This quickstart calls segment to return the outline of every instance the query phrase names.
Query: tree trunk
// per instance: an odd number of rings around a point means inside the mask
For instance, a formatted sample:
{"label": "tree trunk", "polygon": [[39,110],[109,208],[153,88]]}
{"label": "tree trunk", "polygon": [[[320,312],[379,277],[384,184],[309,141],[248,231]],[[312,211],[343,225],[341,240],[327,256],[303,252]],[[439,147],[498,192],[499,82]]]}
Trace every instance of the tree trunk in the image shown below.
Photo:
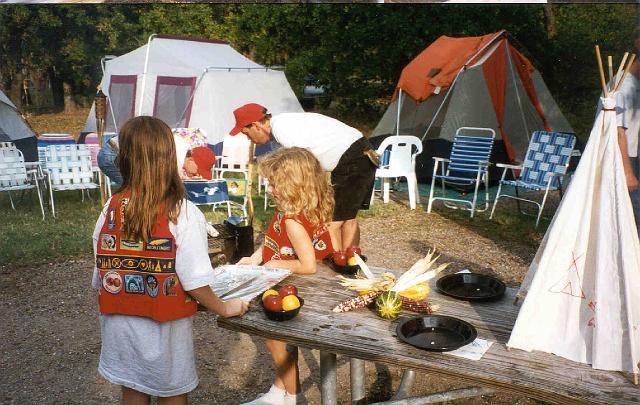
{"label": "tree trunk", "polygon": [[64,109],[64,88],[62,79],[58,76],[51,67],[48,72],[50,80],[53,102],[54,107],[57,109]]}
{"label": "tree trunk", "polygon": [[554,15],[552,5],[547,4],[542,7],[544,7],[545,23],[547,34],[547,39],[552,39],[557,36],[557,32],[555,16]]}
{"label": "tree trunk", "polygon": [[77,111],[78,106],[73,97],[71,85],[63,81],[64,104],[64,113],[72,113]]}
{"label": "tree trunk", "polygon": [[10,83],[10,86],[8,90],[8,96],[10,99],[16,106],[18,110],[22,110],[22,86],[23,76],[20,72],[16,72],[13,77]]}

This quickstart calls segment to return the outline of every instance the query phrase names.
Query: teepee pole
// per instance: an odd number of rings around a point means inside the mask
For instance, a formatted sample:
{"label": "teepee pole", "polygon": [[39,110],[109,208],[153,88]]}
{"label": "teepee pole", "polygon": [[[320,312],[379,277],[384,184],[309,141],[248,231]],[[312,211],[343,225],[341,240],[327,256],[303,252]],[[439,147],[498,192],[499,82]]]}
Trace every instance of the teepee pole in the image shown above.
{"label": "teepee pole", "polygon": [[631,58],[629,60],[626,68],[621,78],[617,84],[615,89],[614,92],[619,90],[619,89],[627,75],[635,59],[636,54],[631,54]]}
{"label": "teepee pole", "polygon": [[606,84],[605,79],[603,65],[599,46],[597,45],[595,46],[597,57],[597,59],[601,83],[603,90],[603,94],[606,99],[608,97],[608,93]]}
{"label": "teepee pole", "polygon": [[613,80],[613,63],[612,56],[610,55],[607,56],[608,65],[609,81],[611,88],[615,87]]}
{"label": "teepee pole", "polygon": [[[616,77],[618,81],[621,78],[620,75],[623,70],[624,66],[629,54],[629,52],[625,52],[625,53],[617,70],[616,73],[615,77]],[[613,88],[615,89],[617,86],[617,81]]]}

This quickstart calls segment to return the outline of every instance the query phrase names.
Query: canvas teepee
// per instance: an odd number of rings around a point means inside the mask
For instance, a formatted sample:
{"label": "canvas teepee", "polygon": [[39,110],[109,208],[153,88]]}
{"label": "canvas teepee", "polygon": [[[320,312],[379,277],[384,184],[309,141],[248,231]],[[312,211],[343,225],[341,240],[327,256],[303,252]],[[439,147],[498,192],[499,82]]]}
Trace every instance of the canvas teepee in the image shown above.
{"label": "canvas teepee", "polygon": [[632,372],[637,376],[640,358],[640,245],[624,174],[621,155],[618,147],[614,96],[608,96],[605,88],[601,108],[597,115],[585,150],[564,198],[560,204],[522,285],[518,296],[526,296],[512,332],[507,346],[528,351],[537,350],[556,354],[574,361],[591,364],[593,368]]}

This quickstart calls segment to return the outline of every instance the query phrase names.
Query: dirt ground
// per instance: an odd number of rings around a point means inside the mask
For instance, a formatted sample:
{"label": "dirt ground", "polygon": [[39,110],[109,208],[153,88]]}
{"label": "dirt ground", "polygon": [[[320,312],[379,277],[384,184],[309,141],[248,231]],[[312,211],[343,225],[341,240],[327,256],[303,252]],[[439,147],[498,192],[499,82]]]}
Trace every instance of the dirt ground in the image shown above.
{"label": "dirt ground", "polygon": [[[97,371],[100,348],[100,339],[96,296],[89,286],[93,262],[91,252],[83,256],[50,263],[43,263],[34,267],[0,266],[0,309],[3,319],[0,335],[0,404],[111,404],[119,402],[120,390],[103,379]],[[447,271],[458,271],[464,268],[495,274],[512,286],[521,281],[537,247],[492,240],[436,213],[426,214],[422,208],[410,212],[405,201],[391,216],[362,219],[362,245],[371,265],[407,269],[433,246],[442,254],[442,260],[453,263]],[[262,339],[218,328],[211,314],[200,312],[195,316],[195,340],[200,386],[189,395],[192,404],[238,404],[252,399],[269,388],[274,373],[271,361]],[[366,363],[366,403],[389,399],[400,382],[402,369]],[[302,348],[300,359],[302,386],[310,404],[319,404],[319,353]],[[413,394],[417,395],[463,387],[460,382],[432,374],[417,374]],[[450,402],[457,404],[535,404],[539,402],[506,393]],[[348,404],[350,400],[348,373],[349,365],[348,359],[338,356],[339,404]]]}

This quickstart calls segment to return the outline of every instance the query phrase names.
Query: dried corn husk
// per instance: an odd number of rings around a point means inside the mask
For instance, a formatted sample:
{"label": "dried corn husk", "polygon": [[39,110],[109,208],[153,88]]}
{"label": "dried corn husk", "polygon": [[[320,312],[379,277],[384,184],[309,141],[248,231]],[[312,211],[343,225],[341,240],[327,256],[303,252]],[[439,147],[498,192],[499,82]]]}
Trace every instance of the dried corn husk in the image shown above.
{"label": "dried corn husk", "polygon": [[423,282],[415,285],[407,289],[400,291],[400,295],[407,298],[420,301],[426,299],[430,291],[430,288],[427,282]]}

